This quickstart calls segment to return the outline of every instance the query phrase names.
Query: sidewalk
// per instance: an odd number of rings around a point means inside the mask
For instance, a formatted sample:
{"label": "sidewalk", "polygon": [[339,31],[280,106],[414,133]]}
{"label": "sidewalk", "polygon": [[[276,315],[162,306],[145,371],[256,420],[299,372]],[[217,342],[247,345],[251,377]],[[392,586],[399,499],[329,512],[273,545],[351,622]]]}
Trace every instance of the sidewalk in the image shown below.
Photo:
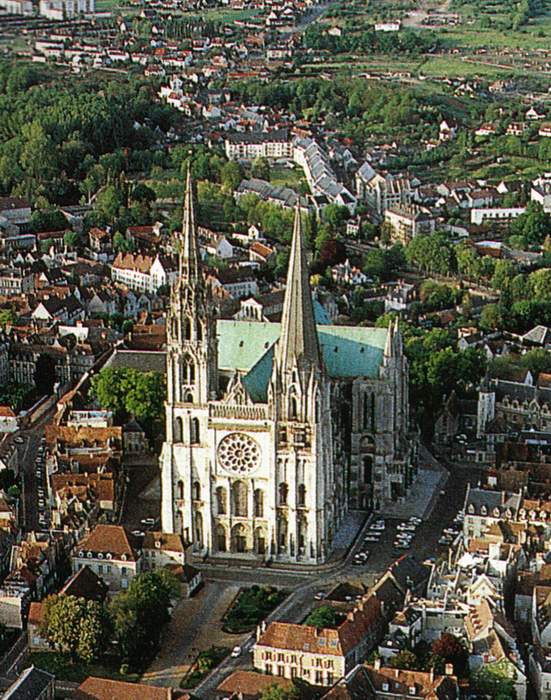
{"label": "sidewalk", "polygon": [[441,490],[445,485],[449,477],[449,471],[439,463],[427,449],[421,445],[419,451],[419,458],[420,464],[416,478],[409,491],[403,503],[391,503],[385,504],[384,513],[385,517],[405,519],[414,516],[423,519],[428,519]]}

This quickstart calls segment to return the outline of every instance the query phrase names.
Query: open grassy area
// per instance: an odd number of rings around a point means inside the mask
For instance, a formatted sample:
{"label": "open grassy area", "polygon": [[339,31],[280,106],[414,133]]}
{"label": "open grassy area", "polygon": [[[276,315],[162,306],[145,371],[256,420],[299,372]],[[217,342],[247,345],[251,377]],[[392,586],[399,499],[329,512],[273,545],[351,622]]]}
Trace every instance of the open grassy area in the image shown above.
{"label": "open grassy area", "polygon": [[199,13],[197,12],[185,12],[177,15],[187,19],[200,19],[207,21],[226,23],[233,23],[231,22],[253,19],[258,16],[258,9],[237,9],[233,10],[226,7],[218,7],[216,8],[208,8]]}
{"label": "open grassy area", "polygon": [[224,647],[216,647],[214,646],[209,649],[200,653],[187,674],[185,675],[180,683],[180,688],[191,689],[196,687],[229,653],[229,649]]}
{"label": "open grassy area", "polygon": [[232,633],[241,633],[252,630],[273,610],[284,600],[287,594],[285,591],[270,587],[260,587],[256,585],[242,589],[228,610],[223,621],[223,630]]}
{"label": "open grassy area", "polygon": [[55,675],[56,679],[80,683],[89,675],[130,682],[136,682],[140,679],[138,674],[120,674],[120,659],[112,657],[107,657],[101,662],[86,664],[80,662],[72,663],[67,655],[61,654],[54,652],[36,652],[31,654],[31,663],[41,669],[49,672]]}
{"label": "open grassy area", "polygon": [[273,166],[270,171],[270,182],[275,185],[296,188],[306,181],[302,168],[298,166],[294,168],[289,168],[281,166]]}

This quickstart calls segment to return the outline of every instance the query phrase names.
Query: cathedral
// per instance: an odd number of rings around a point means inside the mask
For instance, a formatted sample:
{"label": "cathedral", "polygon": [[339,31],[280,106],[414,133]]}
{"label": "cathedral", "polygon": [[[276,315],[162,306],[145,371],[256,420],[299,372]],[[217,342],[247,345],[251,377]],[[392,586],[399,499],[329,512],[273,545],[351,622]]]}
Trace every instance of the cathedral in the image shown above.
{"label": "cathedral", "polygon": [[300,211],[296,213],[281,323],[217,319],[211,294],[203,276],[196,229],[192,183],[188,173],[182,231],[179,235],[179,276],[173,286],[167,322],[167,373],[166,438],[161,455],[162,531],[182,533],[197,555],[312,565],[326,561],[336,534],[350,510],[382,509],[386,500],[403,498],[412,479],[415,441],[409,433],[408,368],[397,323],[387,329],[328,325],[316,320],[316,307],[310,288],[307,256],[301,230]]}

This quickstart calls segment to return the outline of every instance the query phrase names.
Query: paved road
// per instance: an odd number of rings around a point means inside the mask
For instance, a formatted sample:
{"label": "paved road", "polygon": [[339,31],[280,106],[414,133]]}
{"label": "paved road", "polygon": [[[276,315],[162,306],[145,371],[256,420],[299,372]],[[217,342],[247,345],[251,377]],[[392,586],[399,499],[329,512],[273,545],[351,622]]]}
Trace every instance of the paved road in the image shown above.
{"label": "paved road", "polygon": [[[239,658],[227,657],[214,672],[193,691],[198,697],[210,700],[215,698],[215,689],[226,676],[236,669],[246,669],[251,667],[250,649],[254,643],[254,635],[226,635],[222,632],[220,619],[239,588],[256,583],[260,585],[275,585],[289,589],[290,595],[269,618],[290,622],[301,622],[313,604],[315,591],[331,589],[336,583],[347,581],[363,582],[368,587],[404,552],[392,548],[399,520],[388,520],[386,528],[379,542],[368,544],[371,553],[366,565],[354,566],[352,560],[355,552],[363,546],[363,538],[367,525],[344,561],[321,572],[286,572],[273,569],[241,566],[224,566],[209,564],[202,567],[206,587],[193,601],[183,600],[178,604],[166,633],[160,654],[143,679],[151,685],[178,686],[196,653],[214,644],[230,647],[239,644],[244,651]],[[430,516],[418,529],[410,551],[422,560],[439,553],[444,554],[446,549],[436,544],[442,530],[450,524],[457,511],[462,507],[467,482],[478,482],[480,470],[474,466],[457,469],[447,463],[451,475],[443,494],[438,494]]]}
{"label": "paved road", "polygon": [[22,527],[27,531],[40,528],[38,520],[38,494],[37,490],[40,481],[45,488],[44,474],[38,479],[35,473],[35,461],[46,424],[51,420],[54,410],[46,413],[36,425],[19,433],[25,442],[18,445],[19,470],[23,480],[23,494],[21,514],[20,518]]}
{"label": "paved road", "polygon": [[[298,577],[293,591],[287,600],[269,617],[288,622],[301,622],[313,603],[315,591],[322,590],[329,591],[337,582],[352,581],[360,581],[369,586],[404,552],[393,549],[393,544],[399,520],[387,520],[387,526],[379,542],[368,544],[371,554],[367,564],[358,567],[351,564],[355,551],[362,547],[363,534],[343,563],[332,571],[320,574],[311,574],[307,577]],[[450,478],[443,494],[439,495],[429,518],[418,528],[411,551],[420,560],[439,554],[445,554],[446,548],[437,544],[442,530],[450,524],[457,512],[463,505],[466,486],[469,482],[476,483],[481,475],[478,467],[466,466],[456,471],[453,464],[448,464]],[[205,700],[213,700],[216,696],[215,690],[222,680],[235,670],[252,668],[250,651],[255,641],[254,635],[250,635],[241,645],[244,653],[238,658],[227,657],[215,671],[194,690],[194,694]],[[273,583],[273,572],[256,569],[256,583]],[[230,579],[231,573],[219,571],[208,575]],[[289,586],[287,579],[284,583]]]}

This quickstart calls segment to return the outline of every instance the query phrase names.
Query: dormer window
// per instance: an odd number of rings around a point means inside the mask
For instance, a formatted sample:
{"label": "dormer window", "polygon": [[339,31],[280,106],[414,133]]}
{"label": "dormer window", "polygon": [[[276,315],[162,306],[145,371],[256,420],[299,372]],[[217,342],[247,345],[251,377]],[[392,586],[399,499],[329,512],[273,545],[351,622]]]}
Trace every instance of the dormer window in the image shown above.
{"label": "dormer window", "polygon": [[383,682],[381,687],[383,692],[389,692],[389,684],[385,682]]}
{"label": "dormer window", "polygon": [[126,562],[127,556],[124,552],[121,556],[121,560]]}
{"label": "dormer window", "polygon": [[92,552],[88,551],[86,556],[89,558],[92,558],[93,554],[92,556]]}
{"label": "dormer window", "polygon": [[471,514],[475,512],[475,509],[473,504],[470,504],[468,507],[468,512],[471,513]]}
{"label": "dormer window", "polygon": [[161,547],[161,542],[160,540],[156,540],[155,543],[155,547],[158,549],[162,548]]}
{"label": "dormer window", "polygon": [[101,553],[97,553],[99,554],[97,555],[98,559],[103,559],[104,556],[103,553],[99,552]]}
{"label": "dormer window", "polygon": [[106,559],[108,559],[108,560],[112,559],[112,555],[111,553],[107,553],[106,555]]}
{"label": "dormer window", "polygon": [[482,505],[480,511],[481,515],[486,515],[487,513],[487,509],[485,505]]}
{"label": "dormer window", "polygon": [[416,690],[415,686],[410,686],[409,689],[409,694],[413,696],[416,695]]}

